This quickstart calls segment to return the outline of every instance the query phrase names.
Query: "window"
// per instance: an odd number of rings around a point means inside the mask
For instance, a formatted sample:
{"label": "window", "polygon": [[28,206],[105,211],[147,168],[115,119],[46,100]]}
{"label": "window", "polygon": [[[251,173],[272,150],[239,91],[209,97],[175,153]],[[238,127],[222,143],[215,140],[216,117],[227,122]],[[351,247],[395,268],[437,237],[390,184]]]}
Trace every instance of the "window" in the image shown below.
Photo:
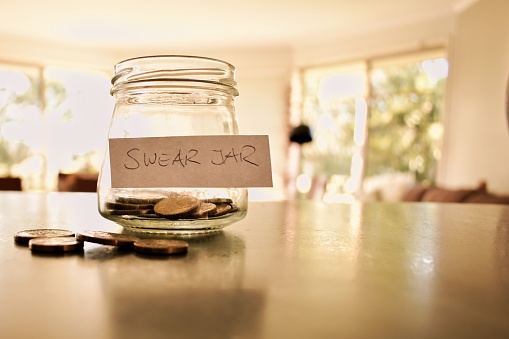
{"label": "window", "polygon": [[109,94],[109,76],[99,72],[51,67],[21,66],[4,63],[0,65],[0,176],[12,176],[22,178],[23,190],[56,190],[58,186],[58,173],[98,173],[107,139],[108,122],[112,114],[113,102]]}
{"label": "window", "polygon": [[393,173],[400,173],[411,177],[413,182],[428,183],[433,182],[437,160],[440,156],[442,129],[441,119],[448,65],[442,49],[390,58],[366,60],[347,64],[307,68],[301,72],[302,97],[301,102],[300,121],[311,128],[313,141],[301,145],[298,175],[295,179],[298,197],[316,197],[329,201],[350,201],[362,194],[367,182],[377,177]]}

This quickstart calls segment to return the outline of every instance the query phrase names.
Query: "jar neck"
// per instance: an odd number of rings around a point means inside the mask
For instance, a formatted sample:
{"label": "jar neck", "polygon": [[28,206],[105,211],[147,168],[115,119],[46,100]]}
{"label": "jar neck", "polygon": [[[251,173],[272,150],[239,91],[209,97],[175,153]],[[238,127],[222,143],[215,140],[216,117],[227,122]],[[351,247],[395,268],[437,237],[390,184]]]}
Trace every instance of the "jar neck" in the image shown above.
{"label": "jar neck", "polygon": [[153,56],[131,59],[121,62],[115,66],[115,75],[112,80],[111,94],[115,96],[119,92],[136,92],[151,91],[155,93],[161,92],[190,93],[207,91],[216,92],[220,95],[238,96],[234,76],[235,69],[230,63],[215,59],[191,56],[165,55],[161,56]]}
{"label": "jar neck", "polygon": [[121,102],[129,104],[156,104],[179,105],[233,105],[234,99],[234,95],[220,91],[200,89],[178,88],[135,88],[119,90],[113,94],[117,102]]}

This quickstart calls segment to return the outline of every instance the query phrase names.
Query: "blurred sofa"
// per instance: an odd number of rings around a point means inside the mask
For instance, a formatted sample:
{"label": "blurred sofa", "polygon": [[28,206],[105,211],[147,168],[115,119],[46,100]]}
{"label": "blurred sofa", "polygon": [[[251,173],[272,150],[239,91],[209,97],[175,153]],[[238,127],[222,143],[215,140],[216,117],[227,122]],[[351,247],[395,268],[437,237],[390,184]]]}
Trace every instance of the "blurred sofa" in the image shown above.
{"label": "blurred sofa", "polygon": [[443,202],[466,203],[502,204],[509,204],[509,196],[494,194],[488,190],[486,182],[482,182],[477,188],[469,189],[449,189],[435,185],[429,186],[415,185],[402,196],[402,201],[411,202]]}

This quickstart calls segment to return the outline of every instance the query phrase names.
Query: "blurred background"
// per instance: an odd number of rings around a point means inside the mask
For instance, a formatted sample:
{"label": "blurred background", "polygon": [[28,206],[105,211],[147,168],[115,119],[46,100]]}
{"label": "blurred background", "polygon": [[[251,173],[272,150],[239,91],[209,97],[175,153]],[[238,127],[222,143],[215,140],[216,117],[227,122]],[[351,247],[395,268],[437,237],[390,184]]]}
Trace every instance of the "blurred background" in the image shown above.
{"label": "blurred background", "polygon": [[[165,54],[197,55],[222,59],[236,66],[239,94],[236,103],[240,132],[244,134],[268,134],[270,139],[274,187],[269,189],[251,189],[250,199],[310,199],[346,202],[361,200],[398,201],[415,185],[437,185],[451,189],[474,188],[484,181],[493,193],[509,195],[509,134],[505,115],[506,93],[509,65],[509,2],[505,0],[322,0],[315,1],[259,0],[255,2],[216,0],[146,0],[142,2],[85,0],[0,1],[0,177],[4,177],[3,189],[19,189],[27,191],[93,191],[102,159],[114,102],[109,91],[114,65],[122,60],[139,56]],[[310,133],[308,140],[290,138],[298,125]]]}

